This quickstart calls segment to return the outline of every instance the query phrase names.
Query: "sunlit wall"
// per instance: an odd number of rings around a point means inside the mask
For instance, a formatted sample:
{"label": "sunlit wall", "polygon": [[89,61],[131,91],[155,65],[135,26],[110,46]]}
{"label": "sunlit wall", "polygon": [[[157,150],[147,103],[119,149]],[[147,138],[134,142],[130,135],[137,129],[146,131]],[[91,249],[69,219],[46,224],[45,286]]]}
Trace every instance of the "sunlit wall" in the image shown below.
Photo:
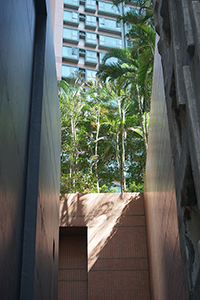
{"label": "sunlit wall", "polygon": [[[60,205],[60,248],[59,261],[58,284],[58,300],[64,300],[66,295],[71,299],[73,294],[73,299],[92,300],[118,300],[127,299],[150,300],[149,279],[149,275],[147,254],[146,231],[144,210],[143,195],[138,193],[127,193],[121,194],[115,193],[105,194],[88,194],[84,195],[78,194],[62,195]],[[83,244],[85,236],[81,229],[87,228],[87,238]],[[87,277],[84,270],[85,261],[87,261]],[[78,242],[79,239],[79,248],[75,247]],[[85,247],[87,247],[87,253],[85,254]],[[78,231],[72,231],[76,228]],[[77,262],[80,262],[78,267]]]}
{"label": "sunlit wall", "polygon": [[[147,230],[149,257],[150,275],[152,300],[162,300],[171,299],[182,300],[186,299],[185,294],[179,239],[176,198],[174,184],[174,178],[170,140],[169,134],[168,121],[165,99],[163,80],[163,73],[161,64],[161,60],[156,47],[155,55],[151,111],[150,117],[149,140],[146,168],[145,187],[144,197],[145,201],[145,211],[147,222]],[[156,45],[158,40],[157,38]]]}

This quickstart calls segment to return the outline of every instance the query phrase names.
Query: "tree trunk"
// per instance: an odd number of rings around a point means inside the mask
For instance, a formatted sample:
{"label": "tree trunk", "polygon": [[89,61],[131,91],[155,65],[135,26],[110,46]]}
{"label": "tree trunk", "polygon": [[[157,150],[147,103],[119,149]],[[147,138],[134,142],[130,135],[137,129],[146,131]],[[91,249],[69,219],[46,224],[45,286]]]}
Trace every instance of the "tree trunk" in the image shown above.
{"label": "tree trunk", "polygon": [[97,193],[99,193],[99,186],[98,171],[98,141],[99,137],[100,125],[100,106],[98,109],[97,124],[97,131],[96,138],[95,153],[95,172],[97,184]]}
{"label": "tree trunk", "polygon": [[124,193],[126,190],[126,184],[125,169],[125,132],[124,128],[125,120],[125,110],[123,107],[122,112],[122,175],[123,189]]}
{"label": "tree trunk", "polygon": [[73,117],[71,119],[72,135],[72,185],[73,191],[75,194],[76,190],[76,132],[75,123]]}
{"label": "tree trunk", "polygon": [[147,132],[144,120],[143,119],[143,113],[142,104],[144,100],[144,97],[142,96],[140,96],[139,87],[136,85],[138,100],[138,105],[140,118],[140,122],[142,129],[142,133],[145,146],[147,152],[148,145],[147,138]]}
{"label": "tree trunk", "polygon": [[[120,121],[120,125],[121,141],[122,139],[122,120],[121,105],[121,100],[118,96],[118,106]],[[123,178],[122,163],[122,157],[121,155],[120,164],[119,170],[120,174],[120,179],[121,193],[123,193]],[[120,147],[119,149],[119,157],[120,155]],[[118,144],[119,146],[119,143]]]}
{"label": "tree trunk", "polygon": [[123,191],[123,187],[121,175],[121,170],[120,155],[119,140],[119,135],[117,132],[116,141],[116,156],[118,167],[118,169],[120,177],[120,182],[121,194]]}

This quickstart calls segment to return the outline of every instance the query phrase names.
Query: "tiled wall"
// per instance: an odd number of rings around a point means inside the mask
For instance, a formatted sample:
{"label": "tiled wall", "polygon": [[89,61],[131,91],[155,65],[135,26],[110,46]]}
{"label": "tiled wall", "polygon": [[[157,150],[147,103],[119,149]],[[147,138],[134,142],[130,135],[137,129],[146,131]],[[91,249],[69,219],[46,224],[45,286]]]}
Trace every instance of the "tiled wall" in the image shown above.
{"label": "tiled wall", "polygon": [[1,23],[0,38],[1,42],[0,59],[0,194],[0,300],[7,300],[30,299],[45,300],[56,299],[57,289],[58,242],[59,200],[60,134],[60,124],[54,51],[50,7],[49,0],[10,0],[1,3],[0,16]]}
{"label": "tiled wall", "polygon": [[59,265],[58,288],[58,300],[62,300],[77,299],[87,300],[88,291],[87,289],[88,285],[87,266],[87,231],[85,227],[77,228],[73,227],[66,227],[63,233],[62,227],[60,231],[59,254]]}
{"label": "tiled wall", "polygon": [[166,108],[163,81],[163,76],[160,57],[156,47],[156,52],[154,66],[154,72],[152,98],[150,119],[149,140],[146,169],[145,188],[144,198],[145,202],[147,226],[147,231],[149,256],[152,300],[182,300],[186,299],[184,285],[181,255],[180,250],[176,199],[174,183],[174,175],[172,161],[167,112]]}
{"label": "tiled wall", "polygon": [[[88,276],[88,299],[91,300],[113,300],[129,299],[146,300],[150,299],[149,284],[149,279],[146,238],[146,231],[143,200],[143,195],[136,193],[127,193],[125,194],[96,194],[82,195],[76,194],[62,196],[60,206],[60,221],[61,231],[66,226],[72,228],[75,226],[87,227],[87,258],[88,262],[87,266]],[[64,254],[61,243],[60,256]],[[61,267],[63,259],[61,258],[59,266]],[[78,297],[72,299],[84,299]],[[59,269],[59,279],[61,273]],[[61,300],[66,298],[58,298]]]}

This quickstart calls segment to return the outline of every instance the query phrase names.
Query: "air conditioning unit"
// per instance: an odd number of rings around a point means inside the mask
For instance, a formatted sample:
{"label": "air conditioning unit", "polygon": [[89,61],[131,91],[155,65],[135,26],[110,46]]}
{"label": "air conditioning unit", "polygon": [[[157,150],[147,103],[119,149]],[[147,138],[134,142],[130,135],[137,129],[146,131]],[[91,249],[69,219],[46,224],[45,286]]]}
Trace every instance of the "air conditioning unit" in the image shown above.
{"label": "air conditioning unit", "polygon": [[83,57],[84,55],[85,57],[85,53],[86,53],[84,49],[79,49],[79,55]]}
{"label": "air conditioning unit", "polygon": [[85,14],[81,14],[80,12],[79,17],[80,21],[85,21]]}
{"label": "air conditioning unit", "polygon": [[79,38],[81,38],[85,39],[85,37],[86,33],[83,31],[79,31]]}

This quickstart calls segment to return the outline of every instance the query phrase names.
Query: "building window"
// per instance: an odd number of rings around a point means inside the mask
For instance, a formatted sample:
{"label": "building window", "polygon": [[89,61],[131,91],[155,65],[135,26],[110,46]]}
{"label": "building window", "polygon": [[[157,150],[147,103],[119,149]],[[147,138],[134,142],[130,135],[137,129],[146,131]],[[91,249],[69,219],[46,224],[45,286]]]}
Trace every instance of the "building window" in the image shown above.
{"label": "building window", "polygon": [[86,80],[91,80],[91,78],[95,79],[96,77],[97,71],[92,70],[88,69],[86,71]]}
{"label": "building window", "polygon": [[64,0],[64,6],[77,9],[79,8],[79,0]]}
{"label": "building window", "polygon": [[78,72],[78,68],[76,67],[69,66],[65,65],[62,65],[62,77],[65,78],[69,78],[76,77]]}
{"label": "building window", "polygon": [[91,27],[92,28],[96,28],[96,17],[88,15],[86,15],[85,26],[86,28],[89,27],[87,28]]}
{"label": "building window", "polygon": [[64,60],[78,62],[79,58],[79,53],[77,48],[76,47],[64,46],[63,47],[62,56]]}
{"label": "building window", "polygon": [[105,26],[105,18],[101,18],[100,16],[99,21],[99,25],[103,27]]}
{"label": "building window", "polygon": [[101,1],[99,1],[98,4],[98,12],[104,15],[111,15],[116,16],[120,14],[120,13],[117,7],[112,3],[105,2]]}
{"label": "building window", "polygon": [[94,0],[86,0],[85,5],[85,11],[89,11],[94,12],[96,11],[96,1]]}
{"label": "building window", "polygon": [[65,24],[71,24],[77,26],[78,26],[79,22],[79,14],[77,12],[73,12],[65,10],[64,9],[64,13],[63,20]]}
{"label": "building window", "polygon": [[71,50],[72,54],[73,55],[77,55],[78,53],[78,49],[74,47],[72,47],[72,52]]}
{"label": "building window", "polygon": [[121,23],[116,20],[110,19],[99,17],[99,30],[106,31],[110,32],[108,31],[114,32],[112,31],[119,32],[121,35]]}
{"label": "building window", "polygon": [[86,33],[86,38],[85,45],[88,46],[95,47],[97,44],[97,39],[96,34],[91,33],[87,32]]}
{"label": "building window", "polygon": [[79,38],[78,30],[75,30],[67,28],[63,28],[63,39],[72,43],[78,44]]}
{"label": "building window", "polygon": [[85,62],[86,64],[95,65],[97,64],[97,52],[88,50],[86,52]]}
{"label": "building window", "polygon": [[99,47],[102,48],[121,48],[122,46],[122,40],[119,38],[112,37],[103,35],[99,35]]}

